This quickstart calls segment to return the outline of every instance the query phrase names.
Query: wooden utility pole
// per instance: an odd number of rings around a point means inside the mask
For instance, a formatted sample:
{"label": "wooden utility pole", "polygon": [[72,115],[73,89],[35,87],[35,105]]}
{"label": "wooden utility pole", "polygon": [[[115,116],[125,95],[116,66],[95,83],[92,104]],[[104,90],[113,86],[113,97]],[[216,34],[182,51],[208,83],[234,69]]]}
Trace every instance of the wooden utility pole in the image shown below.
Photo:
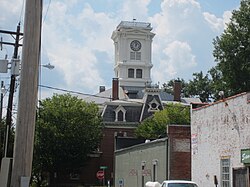
{"label": "wooden utility pole", "polygon": [[[12,146],[10,144],[11,135],[10,137],[10,132],[12,124],[12,114],[13,100],[15,89],[15,85],[16,75],[12,74],[14,75],[11,75],[10,90],[9,94],[8,103],[6,119],[6,137],[5,137],[7,142],[5,145],[5,153],[6,151],[5,157],[12,157],[14,152],[10,151],[14,149],[8,147]],[[17,27],[17,32],[16,36],[14,52],[13,59],[17,59],[18,57],[19,38],[20,34],[20,22]]]}
{"label": "wooden utility pole", "polygon": [[16,129],[14,149],[14,154],[12,171],[11,182],[11,187],[28,187],[32,169],[33,151],[34,141],[35,121],[37,100],[38,84],[38,79],[40,56],[41,34],[42,5],[42,0],[26,0],[25,14],[23,47],[22,56],[22,64],[19,94],[18,103],[18,112],[17,116]]}
{"label": "wooden utility pole", "polygon": [[[11,157],[13,156],[13,151],[12,153],[13,148],[11,144],[10,146],[10,138],[9,134],[11,129],[12,123],[12,114],[13,100],[15,89],[15,85],[16,75],[12,73],[11,77],[9,94],[7,110],[6,121],[5,140],[6,142],[4,146],[5,153],[4,156]],[[18,57],[18,48],[23,45],[19,43],[20,39],[20,35],[21,36],[24,34],[20,32],[20,22],[17,26],[16,32],[3,30],[0,30],[0,33],[13,35],[17,36],[15,38],[15,43],[7,42],[0,41],[1,46],[3,45],[1,44],[12,45],[14,46],[14,51],[13,58],[11,59],[16,60]]]}

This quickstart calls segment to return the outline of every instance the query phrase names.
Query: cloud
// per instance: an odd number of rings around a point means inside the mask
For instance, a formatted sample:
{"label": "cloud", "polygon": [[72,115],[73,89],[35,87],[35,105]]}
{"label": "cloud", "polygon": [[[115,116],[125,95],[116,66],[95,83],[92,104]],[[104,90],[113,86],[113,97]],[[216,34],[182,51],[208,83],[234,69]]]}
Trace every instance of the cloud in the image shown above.
{"label": "cloud", "polygon": [[[18,21],[23,21],[22,20],[22,11],[24,11],[25,5],[22,3],[25,1],[19,0],[3,0],[5,1],[1,1],[1,6],[0,10],[1,14],[0,19],[1,26],[5,26],[4,29],[14,29],[12,28],[5,28],[9,25],[12,25],[12,23],[15,25],[17,25]],[[13,6],[14,5],[16,6]],[[21,20],[20,19],[21,17]]]}
{"label": "cloud", "polygon": [[135,18],[138,21],[145,21],[145,18],[148,17],[148,6],[150,2],[150,0],[127,0],[125,1],[124,2],[121,11],[122,12],[120,12],[124,21],[129,21]]}
{"label": "cloud", "polygon": [[[68,4],[61,2],[55,2],[51,4],[50,9],[56,10],[58,11],[50,11],[44,24],[43,31],[43,47],[45,47],[49,58],[56,67],[56,68],[63,72],[64,77],[63,78],[67,87],[77,90],[82,89],[89,92],[98,89],[98,85],[102,85],[106,82],[102,77],[102,73],[103,69],[99,69],[101,63],[112,63],[113,49],[113,45],[112,41],[108,35],[111,35],[114,24],[109,15],[102,13],[95,13],[88,3],[82,5],[83,8],[76,14],[71,10],[72,4],[69,6]],[[106,59],[97,59],[95,53],[99,51],[106,53]],[[111,28],[107,29],[107,25],[111,25]]]}
{"label": "cloud", "polygon": [[174,41],[168,45],[163,51],[165,58],[161,60],[159,66],[154,70],[161,73],[155,74],[155,78],[159,81],[163,83],[164,82],[166,82],[166,77],[175,77],[177,73],[177,69],[180,72],[184,72],[189,68],[197,65],[196,59],[194,54],[193,56],[191,48],[186,42]]}
{"label": "cloud", "polygon": [[185,32],[186,29],[190,28],[190,24],[194,25],[193,24],[199,16],[200,14],[200,4],[193,0],[164,0],[161,4],[161,12],[154,15],[150,20],[155,27],[155,31],[159,37],[165,37],[167,36],[173,38],[175,37],[182,32]]}
{"label": "cloud", "polygon": [[204,45],[198,41],[204,41],[208,44],[210,38],[203,36],[212,31],[208,28],[204,19],[202,13],[200,5],[197,1],[191,0],[166,0],[161,3],[161,11],[150,18],[150,21],[154,27],[154,31],[156,35],[153,42],[153,63],[154,67],[152,72],[153,82],[158,82],[159,81],[163,83],[171,79],[179,77],[182,78],[186,78],[189,71],[190,73],[190,77],[196,67],[200,65],[196,55],[197,51],[202,50],[201,45]]}
{"label": "cloud", "polygon": [[216,32],[223,32],[224,28],[225,30],[227,26],[227,23],[231,22],[230,21],[231,15],[232,17],[232,12],[230,11],[225,11],[222,18],[217,18],[215,15],[208,12],[204,12],[203,14],[204,18],[209,24],[212,29]]}
{"label": "cloud", "polygon": [[222,18],[218,18],[214,15],[207,12],[204,12],[203,15],[205,20],[210,24],[211,28],[215,31],[222,31],[224,27],[223,19]]}
{"label": "cloud", "polygon": [[192,53],[191,48],[188,43],[185,42],[175,41],[171,43],[170,43],[166,49],[164,49],[164,54],[169,57],[169,61],[172,66],[176,66],[178,68],[183,69],[194,66],[197,64],[195,60],[195,56]]}

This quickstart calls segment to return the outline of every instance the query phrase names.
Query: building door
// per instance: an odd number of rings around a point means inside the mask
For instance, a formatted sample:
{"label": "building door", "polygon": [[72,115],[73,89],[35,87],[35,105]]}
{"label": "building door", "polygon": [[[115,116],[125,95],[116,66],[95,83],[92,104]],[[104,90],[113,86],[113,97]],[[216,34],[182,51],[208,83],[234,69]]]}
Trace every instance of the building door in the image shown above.
{"label": "building door", "polygon": [[242,168],[233,168],[233,187],[250,187],[249,180],[249,167],[246,167]]}

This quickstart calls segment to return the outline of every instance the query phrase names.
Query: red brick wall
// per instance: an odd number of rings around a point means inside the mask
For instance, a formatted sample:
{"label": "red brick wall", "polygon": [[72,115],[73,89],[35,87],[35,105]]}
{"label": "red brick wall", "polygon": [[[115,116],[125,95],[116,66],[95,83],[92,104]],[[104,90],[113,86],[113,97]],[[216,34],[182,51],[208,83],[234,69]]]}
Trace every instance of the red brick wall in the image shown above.
{"label": "red brick wall", "polygon": [[60,182],[67,183],[67,184],[71,183],[75,183],[89,185],[102,185],[103,181],[98,180],[96,176],[97,171],[100,170],[100,166],[107,166],[107,169],[105,169],[105,182],[107,185],[107,180],[110,180],[112,185],[113,179],[114,157],[114,146],[115,134],[120,135],[118,136],[124,135],[125,132],[128,137],[134,137],[134,128],[128,129],[130,128],[104,128],[102,134],[103,132],[103,138],[101,142],[100,148],[100,152],[102,152],[102,153],[99,158],[91,158],[86,164],[80,171],[80,179],[75,181],[69,179],[69,177],[68,173],[64,176],[58,176],[59,179],[60,177]]}
{"label": "red brick wall", "polygon": [[100,166],[105,166],[109,167],[105,170],[105,174],[106,180],[110,180],[112,183],[113,179],[114,159],[114,143],[115,133],[122,134],[125,132],[126,132],[127,136],[130,137],[134,137],[134,129],[122,128],[104,128],[103,133],[103,138],[101,142],[100,149],[100,150],[102,153],[102,155],[100,161]]}
{"label": "red brick wall", "polygon": [[170,144],[170,164],[170,170],[169,179],[182,179],[191,180],[191,149],[190,145],[191,137],[190,126],[182,125],[170,125],[168,131],[169,140]]}

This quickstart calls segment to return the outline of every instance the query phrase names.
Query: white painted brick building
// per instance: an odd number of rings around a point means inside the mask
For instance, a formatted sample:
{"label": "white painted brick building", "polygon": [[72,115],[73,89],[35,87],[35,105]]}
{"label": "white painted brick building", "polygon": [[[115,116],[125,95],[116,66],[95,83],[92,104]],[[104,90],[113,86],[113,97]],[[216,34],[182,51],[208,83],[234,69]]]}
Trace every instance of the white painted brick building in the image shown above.
{"label": "white painted brick building", "polygon": [[238,95],[237,95],[200,108],[192,110],[191,125],[191,136],[192,158],[192,180],[198,183],[199,187],[208,187],[215,186],[215,180],[217,179],[218,183],[218,187],[249,187],[250,149],[250,93],[243,93]]}

